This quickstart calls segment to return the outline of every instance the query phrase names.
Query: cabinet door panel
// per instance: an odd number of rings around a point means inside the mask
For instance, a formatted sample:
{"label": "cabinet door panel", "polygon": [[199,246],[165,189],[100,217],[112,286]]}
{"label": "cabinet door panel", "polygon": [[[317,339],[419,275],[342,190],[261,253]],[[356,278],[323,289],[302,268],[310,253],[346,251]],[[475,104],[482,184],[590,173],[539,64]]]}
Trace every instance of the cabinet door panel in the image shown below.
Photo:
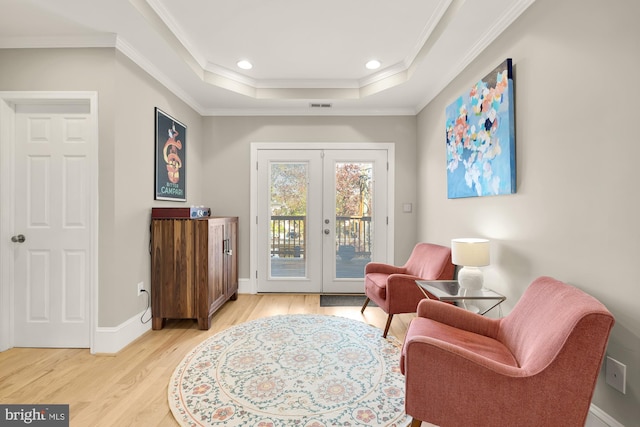
{"label": "cabinet door panel", "polygon": [[163,256],[163,262],[173,266],[173,270],[162,282],[161,293],[163,297],[161,311],[166,318],[186,318],[193,317],[195,312],[195,305],[194,272],[192,266],[194,262],[194,224],[188,221],[172,220],[166,225],[172,232],[172,236],[166,236],[169,248]]}
{"label": "cabinet door panel", "polygon": [[224,221],[217,220],[209,220],[209,242],[210,246],[209,257],[208,305],[207,314],[210,315],[220,306],[225,302],[224,281],[223,271],[224,261],[223,247],[224,233]]}
{"label": "cabinet door panel", "polygon": [[237,243],[237,231],[238,225],[237,218],[231,218],[227,220],[226,229],[226,238],[228,239],[230,252],[226,257],[225,274],[226,278],[226,290],[227,298],[236,299],[237,295],[238,285],[237,262],[238,264]]}
{"label": "cabinet door panel", "polygon": [[162,327],[162,318],[190,318],[195,316],[195,291],[193,283],[195,278],[192,266],[194,262],[194,225],[187,221],[167,219],[166,220],[153,220],[151,229],[152,237],[152,283],[151,292],[154,317],[153,328],[157,329]]}

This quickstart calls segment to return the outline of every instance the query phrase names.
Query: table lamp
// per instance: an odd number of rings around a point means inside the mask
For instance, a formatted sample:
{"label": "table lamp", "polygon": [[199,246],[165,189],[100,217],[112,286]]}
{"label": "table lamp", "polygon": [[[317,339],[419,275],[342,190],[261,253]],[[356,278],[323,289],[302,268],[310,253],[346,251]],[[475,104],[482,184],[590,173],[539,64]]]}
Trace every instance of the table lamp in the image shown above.
{"label": "table lamp", "polygon": [[457,238],[451,240],[452,259],[452,263],[463,267],[458,271],[458,282],[461,287],[470,290],[480,290],[483,286],[483,273],[478,267],[489,265],[489,240],[478,238]]}

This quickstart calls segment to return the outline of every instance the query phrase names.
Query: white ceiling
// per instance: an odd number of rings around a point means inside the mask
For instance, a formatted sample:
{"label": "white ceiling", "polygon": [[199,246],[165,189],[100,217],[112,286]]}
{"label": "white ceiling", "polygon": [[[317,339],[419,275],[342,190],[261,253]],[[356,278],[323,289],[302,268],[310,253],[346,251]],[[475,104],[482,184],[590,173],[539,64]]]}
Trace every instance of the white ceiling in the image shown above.
{"label": "white ceiling", "polygon": [[[0,48],[116,47],[203,115],[412,115],[417,113],[478,55],[535,0],[154,0],[0,0]],[[368,71],[363,64],[374,58],[382,62],[381,69]],[[248,59],[255,65],[247,72],[235,66],[239,59]],[[331,108],[311,108],[309,104],[330,104]]]}

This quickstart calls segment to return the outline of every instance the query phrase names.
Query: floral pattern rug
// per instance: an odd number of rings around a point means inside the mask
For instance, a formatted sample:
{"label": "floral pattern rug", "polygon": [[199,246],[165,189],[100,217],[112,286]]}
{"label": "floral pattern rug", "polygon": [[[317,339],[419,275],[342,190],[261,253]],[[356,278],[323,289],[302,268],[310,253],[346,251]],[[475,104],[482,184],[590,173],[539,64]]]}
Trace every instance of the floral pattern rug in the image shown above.
{"label": "floral pattern rug", "polygon": [[176,368],[169,383],[168,398],[173,415],[181,426],[317,427],[350,426],[385,426],[406,427],[411,420],[404,412],[404,377],[399,370],[401,343],[393,337],[383,338],[379,329],[358,321],[335,316],[301,314],[266,317],[232,327],[207,339],[191,351]]}

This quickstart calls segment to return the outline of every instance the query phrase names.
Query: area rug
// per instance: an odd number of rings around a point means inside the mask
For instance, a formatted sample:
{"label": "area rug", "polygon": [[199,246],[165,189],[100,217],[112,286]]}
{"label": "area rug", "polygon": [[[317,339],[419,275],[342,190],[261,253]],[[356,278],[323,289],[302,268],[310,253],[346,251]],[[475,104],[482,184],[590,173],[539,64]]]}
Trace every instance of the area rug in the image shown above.
{"label": "area rug", "polygon": [[358,321],[335,316],[301,314],[269,317],[255,320],[229,328],[207,339],[191,351],[176,368],[169,383],[168,398],[173,415],[181,426],[321,427],[340,426],[407,426],[411,420],[404,412],[404,378],[398,367],[401,343],[393,337],[383,338],[379,329]]}

